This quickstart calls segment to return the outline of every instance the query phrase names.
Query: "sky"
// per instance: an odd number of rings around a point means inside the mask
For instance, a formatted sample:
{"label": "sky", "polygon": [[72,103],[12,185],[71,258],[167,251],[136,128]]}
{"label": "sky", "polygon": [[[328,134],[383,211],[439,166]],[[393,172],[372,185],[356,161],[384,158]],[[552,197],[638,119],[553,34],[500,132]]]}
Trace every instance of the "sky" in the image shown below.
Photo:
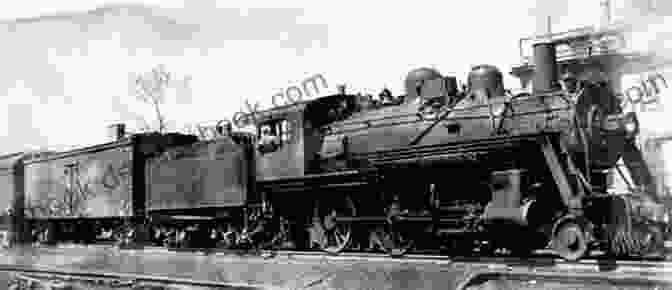
{"label": "sky", "polygon": [[[26,0],[0,5],[0,93],[0,154],[39,148],[58,149],[109,142],[105,126],[122,121],[131,129],[137,126],[139,117],[153,118],[150,107],[137,101],[131,89],[133,76],[161,64],[174,76],[164,110],[172,128],[180,128],[189,123],[229,118],[243,107],[244,99],[269,107],[271,96],[279,90],[298,84],[305,78],[318,73],[325,77],[328,87],[321,93],[333,93],[337,84],[346,84],[349,90],[375,94],[386,86],[396,94],[403,94],[402,81],[409,70],[423,66],[434,67],[445,75],[453,75],[463,82],[471,66],[485,63],[496,65],[506,73],[519,62],[518,39],[534,34],[537,14],[552,14],[553,32],[595,24],[599,21],[599,0],[552,0],[390,1],[385,3],[377,1],[282,1],[283,8],[275,1],[131,1],[73,0],[51,1]],[[517,88],[519,83],[506,74],[505,86]]]}

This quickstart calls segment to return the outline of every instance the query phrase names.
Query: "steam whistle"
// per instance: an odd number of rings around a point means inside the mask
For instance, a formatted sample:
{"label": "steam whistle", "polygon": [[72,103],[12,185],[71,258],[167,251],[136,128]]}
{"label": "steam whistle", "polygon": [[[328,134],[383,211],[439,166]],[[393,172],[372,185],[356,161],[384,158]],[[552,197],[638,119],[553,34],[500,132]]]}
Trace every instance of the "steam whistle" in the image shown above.
{"label": "steam whistle", "polygon": [[345,84],[342,84],[337,86],[338,94],[341,95],[345,95],[346,93],[346,88],[347,88]]}

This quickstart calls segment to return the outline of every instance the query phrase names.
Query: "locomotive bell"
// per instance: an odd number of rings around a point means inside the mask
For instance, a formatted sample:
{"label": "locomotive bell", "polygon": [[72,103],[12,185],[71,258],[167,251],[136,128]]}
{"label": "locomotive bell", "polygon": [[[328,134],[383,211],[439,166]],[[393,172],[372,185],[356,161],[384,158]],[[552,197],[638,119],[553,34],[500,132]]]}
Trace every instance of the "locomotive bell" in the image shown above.
{"label": "locomotive bell", "polygon": [[409,72],[405,80],[406,100],[414,100],[420,95],[422,87],[426,81],[443,78],[437,70],[429,68],[419,68],[413,70]]}
{"label": "locomotive bell", "polygon": [[482,99],[498,96],[503,96],[505,93],[503,82],[503,76],[500,70],[494,66],[485,64],[487,65],[479,65],[472,68],[468,75],[468,86],[471,94],[479,99],[484,98]]}

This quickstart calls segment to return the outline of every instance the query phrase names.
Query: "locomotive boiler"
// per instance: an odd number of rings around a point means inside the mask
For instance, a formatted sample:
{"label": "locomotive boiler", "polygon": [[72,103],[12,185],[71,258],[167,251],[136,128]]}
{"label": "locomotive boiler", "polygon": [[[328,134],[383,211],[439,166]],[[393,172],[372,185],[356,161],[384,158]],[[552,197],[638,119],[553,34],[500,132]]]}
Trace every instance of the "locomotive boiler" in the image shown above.
{"label": "locomotive boiler", "polygon": [[[659,206],[651,185],[652,180],[634,140],[638,132],[638,121],[633,113],[623,113],[615,96],[605,84],[584,81],[574,88],[570,79],[565,79],[565,87],[560,86],[554,43],[534,44],[535,70],[532,93],[512,94],[504,88],[502,74],[495,66],[479,65],[470,70],[466,92],[459,90],[455,77],[444,77],[436,70],[425,68],[412,71],[405,80],[406,96],[395,98],[389,95],[376,102],[359,95],[339,94],[285,107],[276,108],[249,116],[256,126],[260,137],[256,160],[257,185],[279,215],[296,225],[297,245],[337,253],[345,250],[382,249],[393,255],[402,255],[409,251],[433,250],[483,252],[503,251],[525,253],[532,249],[549,248],[566,259],[578,259],[593,249],[603,249],[614,255],[646,255],[661,249],[663,241]],[[606,174],[621,157],[625,161],[640,190],[618,195],[607,195]]]}

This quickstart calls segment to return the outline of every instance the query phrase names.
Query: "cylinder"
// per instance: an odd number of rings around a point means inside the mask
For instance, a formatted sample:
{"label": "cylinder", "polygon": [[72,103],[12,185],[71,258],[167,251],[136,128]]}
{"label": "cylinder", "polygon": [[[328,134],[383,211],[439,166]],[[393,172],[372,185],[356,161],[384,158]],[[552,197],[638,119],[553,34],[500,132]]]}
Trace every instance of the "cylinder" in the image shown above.
{"label": "cylinder", "polygon": [[518,169],[512,169],[510,170],[493,172],[491,176],[492,198],[493,205],[497,207],[508,208],[516,208],[520,205],[521,199],[521,187],[523,171]]}
{"label": "cylinder", "polygon": [[541,42],[533,45],[534,63],[535,67],[534,71],[533,86],[533,93],[541,93],[548,92],[559,89],[557,70],[556,50],[554,44],[549,42]]}

